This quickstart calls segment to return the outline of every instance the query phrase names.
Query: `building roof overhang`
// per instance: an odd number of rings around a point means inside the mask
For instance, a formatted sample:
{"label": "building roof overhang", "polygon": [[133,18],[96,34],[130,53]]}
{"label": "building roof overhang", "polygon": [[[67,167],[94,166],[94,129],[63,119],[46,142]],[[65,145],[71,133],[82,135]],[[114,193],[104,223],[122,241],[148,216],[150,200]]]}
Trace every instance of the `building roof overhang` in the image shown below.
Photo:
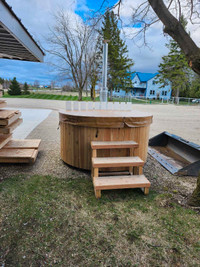
{"label": "building roof overhang", "polygon": [[30,34],[21,21],[16,15],[13,11],[11,7],[7,4],[5,0],[0,0],[0,58],[13,59],[27,61],[38,62],[42,62],[45,54]]}

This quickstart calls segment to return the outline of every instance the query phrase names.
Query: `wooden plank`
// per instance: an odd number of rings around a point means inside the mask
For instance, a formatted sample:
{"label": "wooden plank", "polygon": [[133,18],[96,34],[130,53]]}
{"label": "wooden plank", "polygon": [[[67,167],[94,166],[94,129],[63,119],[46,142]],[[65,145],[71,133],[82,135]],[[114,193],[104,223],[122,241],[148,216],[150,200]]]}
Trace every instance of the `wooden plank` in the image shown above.
{"label": "wooden plank", "polygon": [[30,163],[34,163],[36,160],[38,153],[38,149],[35,149],[30,160]]}
{"label": "wooden plank", "polygon": [[101,190],[94,190],[95,192],[95,197],[98,198],[96,199],[101,198]]}
{"label": "wooden plank", "polygon": [[24,120],[20,118],[18,119],[8,126],[0,126],[0,133],[4,134],[8,134],[13,132],[23,121]]}
{"label": "wooden plank", "polygon": [[98,168],[94,168],[93,173],[95,177],[98,177],[99,175],[99,169]]}
{"label": "wooden plank", "polygon": [[[7,126],[11,124],[17,120],[21,115],[21,112],[17,111],[13,111],[10,113],[5,113],[8,111],[10,110],[2,110],[1,112],[0,110],[0,125],[5,126]],[[3,111],[7,111],[5,112]]]}
{"label": "wooden plank", "polygon": [[8,119],[15,115],[15,114],[19,112],[18,110],[0,110],[0,119]]}
{"label": "wooden plank", "polygon": [[4,101],[0,100],[0,109],[6,107],[7,104],[6,101]]}
{"label": "wooden plank", "polygon": [[144,190],[144,194],[147,195],[149,194],[149,187],[145,187]]}
{"label": "wooden plank", "polygon": [[138,143],[137,143],[133,141],[92,141],[91,144],[92,149],[104,149],[121,148],[134,148],[138,147]]}
{"label": "wooden plank", "polygon": [[142,166],[144,165],[144,161],[138,157],[137,156],[135,157],[108,157],[96,158],[92,158],[92,166],[95,167],[99,168],[108,167],[121,167],[138,166]]}
{"label": "wooden plank", "polygon": [[93,183],[94,185],[95,190],[102,190],[117,189],[136,188],[149,188],[151,184],[150,183],[147,178],[143,175],[133,175],[131,176],[121,176],[115,177],[111,176],[103,177],[94,177]]}
{"label": "wooden plank", "polygon": [[92,151],[92,157],[97,157],[97,151],[98,150],[94,149]]}
{"label": "wooden plank", "polygon": [[0,150],[0,163],[32,163],[35,161],[38,151],[37,153],[37,149],[4,149],[4,148]]}
{"label": "wooden plank", "polygon": [[4,135],[0,135],[0,149],[4,147],[11,139],[12,138],[12,134],[2,134]]}
{"label": "wooden plank", "polygon": [[38,149],[41,142],[41,140],[39,139],[26,139],[22,140],[18,139],[12,139],[12,140],[8,142],[6,146],[3,148],[10,149],[14,149],[12,148],[21,149],[19,148],[28,149]]}

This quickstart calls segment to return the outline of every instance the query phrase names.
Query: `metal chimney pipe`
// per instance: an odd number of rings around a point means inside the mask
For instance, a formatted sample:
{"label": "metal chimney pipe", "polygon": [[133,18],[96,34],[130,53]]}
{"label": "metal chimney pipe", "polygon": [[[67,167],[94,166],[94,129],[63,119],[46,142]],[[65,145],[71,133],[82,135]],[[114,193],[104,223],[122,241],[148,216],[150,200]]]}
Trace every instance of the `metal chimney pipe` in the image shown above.
{"label": "metal chimney pipe", "polygon": [[108,53],[108,40],[104,40],[103,43],[103,62],[102,79],[102,87],[100,93],[100,101],[102,102],[106,102],[108,101],[108,97],[107,82],[107,69]]}

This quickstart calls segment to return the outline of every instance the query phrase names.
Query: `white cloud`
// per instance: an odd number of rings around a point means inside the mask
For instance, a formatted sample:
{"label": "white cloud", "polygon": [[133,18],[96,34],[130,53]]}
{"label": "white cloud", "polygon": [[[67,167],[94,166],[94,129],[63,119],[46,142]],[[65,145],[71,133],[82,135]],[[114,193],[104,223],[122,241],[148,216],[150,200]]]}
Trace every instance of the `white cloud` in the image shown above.
{"label": "white cloud", "polygon": [[144,39],[142,34],[136,37],[135,38],[136,33],[142,28],[134,28],[132,20],[133,8],[136,8],[143,1],[139,0],[133,1],[129,0],[125,0],[120,10],[120,14],[122,21],[122,25],[130,25],[123,27],[122,32],[123,39],[125,40],[128,47],[129,52],[129,56],[134,60],[135,64],[133,68],[135,71],[148,72],[155,72],[158,70],[158,66],[161,61],[162,56],[167,54],[168,50],[165,45],[167,41],[165,36],[163,34],[163,27],[161,22],[154,24],[147,30],[145,38],[148,45],[144,45]]}
{"label": "white cloud", "polygon": [[[18,17],[22,19],[22,22],[35,39],[36,40],[40,40],[45,47],[45,42],[43,37],[48,35],[49,31],[48,26],[52,26],[54,23],[53,15],[58,9],[63,7],[64,10],[68,10],[72,17],[72,21],[79,20],[81,23],[82,18],[74,12],[85,13],[89,11],[86,0],[7,0],[8,4],[12,6],[14,11]],[[167,41],[163,34],[162,28],[162,24],[158,23],[153,25],[148,31],[146,37],[149,47],[140,47],[142,40],[131,40],[130,35],[134,33],[137,29],[132,27],[125,27],[124,30],[127,37],[123,37],[126,41],[129,51],[129,55],[135,62],[134,70],[138,71],[151,72],[157,71],[158,66],[163,55],[167,54],[168,51],[165,45]],[[131,23],[131,17],[133,9],[143,2],[143,0],[124,0],[120,10],[120,14],[125,26]],[[199,26],[197,27],[188,22],[188,29],[191,33],[191,35],[195,42],[200,46],[200,41]]]}
{"label": "white cloud", "polygon": [[[169,39],[166,38],[163,33],[163,26],[161,22],[153,24],[149,29],[146,34],[146,40],[149,47],[141,46],[143,41],[142,37],[140,34],[141,39],[137,38],[131,39],[135,34],[140,29],[132,27],[133,23],[132,19],[133,9],[138,7],[141,3],[145,2],[142,0],[123,0],[120,10],[120,16],[122,20],[122,25],[126,26],[122,29],[125,33],[124,39],[126,42],[129,50],[129,54],[131,58],[136,62],[134,68],[136,71],[153,72],[157,71],[160,62],[162,57],[168,53],[168,49],[165,47],[165,43],[167,43]],[[192,38],[198,46],[200,46],[200,42],[199,25],[195,25],[189,22],[188,23],[187,28]],[[156,15],[152,9],[150,17]],[[182,11],[188,15],[188,9]],[[118,12],[117,8],[116,6],[115,13]],[[129,27],[126,25],[129,24]]]}
{"label": "white cloud", "polygon": [[[149,44],[145,46],[143,37],[142,36],[140,40],[134,41],[134,39],[128,38],[126,38],[126,43],[128,47],[129,52],[129,56],[133,59],[135,63],[134,68],[135,71],[148,72],[155,72],[158,70],[158,66],[161,61],[162,56],[167,54],[168,50],[165,45],[167,41],[166,37],[163,34],[161,28],[162,30],[161,24],[160,27],[154,26],[147,31],[146,35],[146,39],[148,43]],[[133,33],[134,33],[138,30],[137,29],[133,29]],[[130,34],[131,30],[129,27],[128,31]]]}

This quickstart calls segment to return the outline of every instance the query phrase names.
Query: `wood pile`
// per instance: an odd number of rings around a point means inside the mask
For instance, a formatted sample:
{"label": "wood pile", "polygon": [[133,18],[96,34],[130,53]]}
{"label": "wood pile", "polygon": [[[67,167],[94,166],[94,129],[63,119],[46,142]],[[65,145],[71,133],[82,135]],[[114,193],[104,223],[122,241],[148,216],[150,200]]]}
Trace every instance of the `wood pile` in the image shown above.
{"label": "wood pile", "polygon": [[34,163],[37,157],[38,151],[39,146],[41,141],[40,139],[36,139],[32,140],[33,139],[18,140],[12,139],[12,134],[15,129],[22,123],[22,119],[20,118],[21,114],[21,112],[17,110],[7,110],[3,109],[6,105],[6,101],[2,100],[0,100],[0,163]]}

